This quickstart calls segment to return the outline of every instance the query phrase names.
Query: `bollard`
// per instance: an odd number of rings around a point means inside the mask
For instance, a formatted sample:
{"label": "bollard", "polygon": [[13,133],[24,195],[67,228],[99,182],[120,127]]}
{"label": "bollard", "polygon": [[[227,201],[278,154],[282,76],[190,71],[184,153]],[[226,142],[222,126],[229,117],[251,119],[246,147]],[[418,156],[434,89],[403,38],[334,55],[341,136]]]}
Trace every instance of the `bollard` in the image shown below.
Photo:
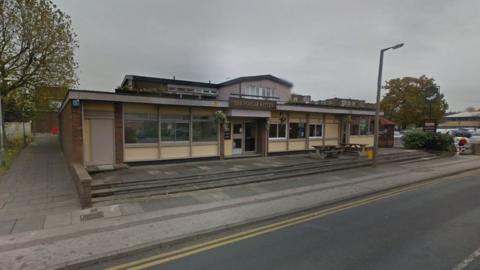
{"label": "bollard", "polygon": [[367,151],[367,159],[371,161],[372,159],[373,161],[374,152],[372,148],[369,148]]}

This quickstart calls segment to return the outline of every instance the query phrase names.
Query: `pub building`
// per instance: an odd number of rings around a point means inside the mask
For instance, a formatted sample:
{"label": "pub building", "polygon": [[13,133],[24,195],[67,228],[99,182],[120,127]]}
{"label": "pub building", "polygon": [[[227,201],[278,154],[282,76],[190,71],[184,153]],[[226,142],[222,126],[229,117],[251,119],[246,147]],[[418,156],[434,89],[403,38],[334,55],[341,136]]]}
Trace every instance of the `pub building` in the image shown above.
{"label": "pub building", "polygon": [[87,166],[108,165],[127,163],[210,158],[230,158],[248,156],[267,156],[282,153],[304,152],[311,150],[317,145],[336,145],[343,143],[373,144],[373,124],[374,108],[337,105],[314,102],[292,93],[292,83],[271,75],[265,75],[241,77],[217,84],[171,79],[126,75],[121,84],[114,92],[78,90],[70,90],[66,95],[59,112],[61,145],[67,158],[71,161]]}

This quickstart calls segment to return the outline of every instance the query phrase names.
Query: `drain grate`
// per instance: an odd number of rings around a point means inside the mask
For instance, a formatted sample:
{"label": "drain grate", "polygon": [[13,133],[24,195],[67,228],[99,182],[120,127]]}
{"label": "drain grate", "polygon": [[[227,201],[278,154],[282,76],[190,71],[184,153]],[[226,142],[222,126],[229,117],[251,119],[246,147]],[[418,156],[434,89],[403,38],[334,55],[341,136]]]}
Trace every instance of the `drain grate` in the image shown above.
{"label": "drain grate", "polygon": [[95,212],[83,215],[80,215],[80,220],[81,222],[85,222],[91,220],[101,218],[105,217],[104,216],[103,212],[99,211],[97,212]]}

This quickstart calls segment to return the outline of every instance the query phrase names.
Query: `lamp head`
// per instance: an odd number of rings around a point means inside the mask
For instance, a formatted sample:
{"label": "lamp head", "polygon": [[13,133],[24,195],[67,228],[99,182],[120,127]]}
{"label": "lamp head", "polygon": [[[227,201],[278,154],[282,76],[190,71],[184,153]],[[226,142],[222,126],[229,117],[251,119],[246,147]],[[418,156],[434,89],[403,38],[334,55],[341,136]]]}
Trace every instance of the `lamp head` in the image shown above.
{"label": "lamp head", "polygon": [[390,48],[395,49],[396,49],[400,48],[404,46],[404,43],[400,43],[400,44],[395,45]]}

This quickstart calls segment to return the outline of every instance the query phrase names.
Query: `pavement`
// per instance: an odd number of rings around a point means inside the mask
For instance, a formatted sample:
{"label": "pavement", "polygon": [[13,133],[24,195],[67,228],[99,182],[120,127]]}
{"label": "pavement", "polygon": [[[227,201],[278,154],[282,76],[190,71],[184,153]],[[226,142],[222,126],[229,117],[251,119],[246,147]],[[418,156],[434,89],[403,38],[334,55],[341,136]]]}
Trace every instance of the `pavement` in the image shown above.
{"label": "pavement", "polygon": [[231,228],[302,210],[369,194],[394,187],[459,173],[480,168],[480,156],[457,156],[450,158],[383,165],[376,168],[365,168],[285,179],[275,181],[221,189],[207,190],[128,203],[97,207],[90,209],[73,211],[68,215],[59,218],[54,222],[56,226],[35,231],[0,236],[0,269],[48,269],[83,264],[130,253],[148,247],[172,244],[190,239],[201,235]]}
{"label": "pavement", "polygon": [[23,149],[10,168],[4,175],[0,176],[0,235],[45,229],[49,227],[53,219],[59,215],[70,215],[71,211],[81,209],[75,187],[71,179],[67,165],[61,151],[57,136],[46,134],[38,134],[30,145]]}
{"label": "pavement", "polygon": [[[456,269],[479,269],[480,261],[478,251],[480,247],[480,171],[463,175],[450,177],[450,179],[391,197],[331,214],[315,219],[238,241],[155,265],[155,260],[147,261],[151,269],[165,270],[174,269],[209,269],[213,270],[258,269],[303,269],[307,270],[326,269]],[[158,251],[144,253],[99,265],[94,269],[114,266],[140,259],[146,260],[153,255],[158,255]]]}

